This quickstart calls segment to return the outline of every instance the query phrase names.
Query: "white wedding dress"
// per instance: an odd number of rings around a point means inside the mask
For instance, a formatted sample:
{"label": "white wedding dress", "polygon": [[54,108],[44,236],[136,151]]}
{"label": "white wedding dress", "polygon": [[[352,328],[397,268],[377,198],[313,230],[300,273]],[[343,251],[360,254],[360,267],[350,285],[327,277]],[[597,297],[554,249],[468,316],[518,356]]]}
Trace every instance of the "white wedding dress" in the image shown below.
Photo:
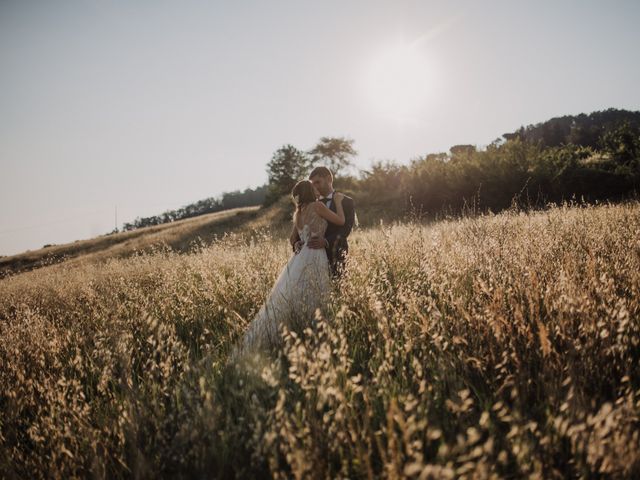
{"label": "white wedding dress", "polygon": [[323,238],[328,223],[314,211],[313,206],[308,204],[304,206],[295,219],[300,238],[304,243],[300,251],[292,256],[280,274],[264,304],[250,324],[240,344],[231,356],[236,357],[241,354],[262,350],[268,350],[282,344],[280,325],[285,324],[289,330],[300,331],[310,325],[316,310],[327,305],[331,288],[330,268],[325,249],[311,249],[306,244],[312,236]]}

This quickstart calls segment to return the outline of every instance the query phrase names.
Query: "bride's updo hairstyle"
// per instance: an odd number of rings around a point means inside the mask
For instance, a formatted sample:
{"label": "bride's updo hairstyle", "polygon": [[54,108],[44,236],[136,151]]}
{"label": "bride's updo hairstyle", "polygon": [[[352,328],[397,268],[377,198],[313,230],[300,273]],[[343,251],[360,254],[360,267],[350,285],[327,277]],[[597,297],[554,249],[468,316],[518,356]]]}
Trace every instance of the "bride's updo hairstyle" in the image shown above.
{"label": "bride's updo hairstyle", "polygon": [[291,194],[294,202],[296,206],[297,211],[300,211],[302,207],[306,204],[310,203],[315,202],[316,198],[312,183],[308,180],[302,180],[297,183],[293,188]]}

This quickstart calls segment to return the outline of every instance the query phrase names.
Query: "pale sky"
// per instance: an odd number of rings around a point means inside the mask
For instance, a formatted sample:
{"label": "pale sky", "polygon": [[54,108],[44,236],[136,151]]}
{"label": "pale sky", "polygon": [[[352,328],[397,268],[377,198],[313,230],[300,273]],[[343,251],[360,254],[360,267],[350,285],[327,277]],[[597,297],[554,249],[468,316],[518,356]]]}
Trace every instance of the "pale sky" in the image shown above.
{"label": "pale sky", "polygon": [[507,131],[566,114],[588,113],[612,107],[640,111],[640,2],[634,1],[333,1],[20,1],[0,0],[0,256],[96,236],[113,230],[116,204],[119,227],[139,216],[150,216],[228,191],[258,186],[267,182],[266,165],[275,151],[286,143],[307,151],[323,136],[345,136],[355,140],[357,168],[366,169],[375,159],[402,162],[464,142],[484,146]]}

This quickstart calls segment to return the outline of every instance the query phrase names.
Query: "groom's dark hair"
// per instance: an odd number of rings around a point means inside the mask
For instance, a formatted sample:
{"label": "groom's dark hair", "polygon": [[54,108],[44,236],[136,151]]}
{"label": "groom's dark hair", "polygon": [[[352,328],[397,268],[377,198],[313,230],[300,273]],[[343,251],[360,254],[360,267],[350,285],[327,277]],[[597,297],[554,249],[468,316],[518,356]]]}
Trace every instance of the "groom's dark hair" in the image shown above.
{"label": "groom's dark hair", "polygon": [[332,182],[333,180],[333,176],[331,172],[328,167],[322,166],[318,166],[313,169],[309,175],[309,179],[310,179],[316,176],[329,177]]}

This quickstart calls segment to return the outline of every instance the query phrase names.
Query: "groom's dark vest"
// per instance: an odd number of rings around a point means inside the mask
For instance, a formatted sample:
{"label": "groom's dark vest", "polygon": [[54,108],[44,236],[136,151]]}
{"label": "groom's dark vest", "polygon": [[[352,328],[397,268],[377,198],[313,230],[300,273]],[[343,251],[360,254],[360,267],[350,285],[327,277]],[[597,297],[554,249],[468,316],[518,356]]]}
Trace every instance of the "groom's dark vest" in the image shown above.
{"label": "groom's dark vest", "polygon": [[[348,251],[348,245],[347,238],[353,228],[355,216],[355,208],[353,199],[345,195],[342,203],[345,215],[345,224],[341,226],[329,222],[325,233],[325,237],[329,245],[326,249],[327,254],[331,267],[332,274],[337,277],[341,274]],[[336,207],[333,198],[329,203],[324,203],[334,212],[336,212]]]}

